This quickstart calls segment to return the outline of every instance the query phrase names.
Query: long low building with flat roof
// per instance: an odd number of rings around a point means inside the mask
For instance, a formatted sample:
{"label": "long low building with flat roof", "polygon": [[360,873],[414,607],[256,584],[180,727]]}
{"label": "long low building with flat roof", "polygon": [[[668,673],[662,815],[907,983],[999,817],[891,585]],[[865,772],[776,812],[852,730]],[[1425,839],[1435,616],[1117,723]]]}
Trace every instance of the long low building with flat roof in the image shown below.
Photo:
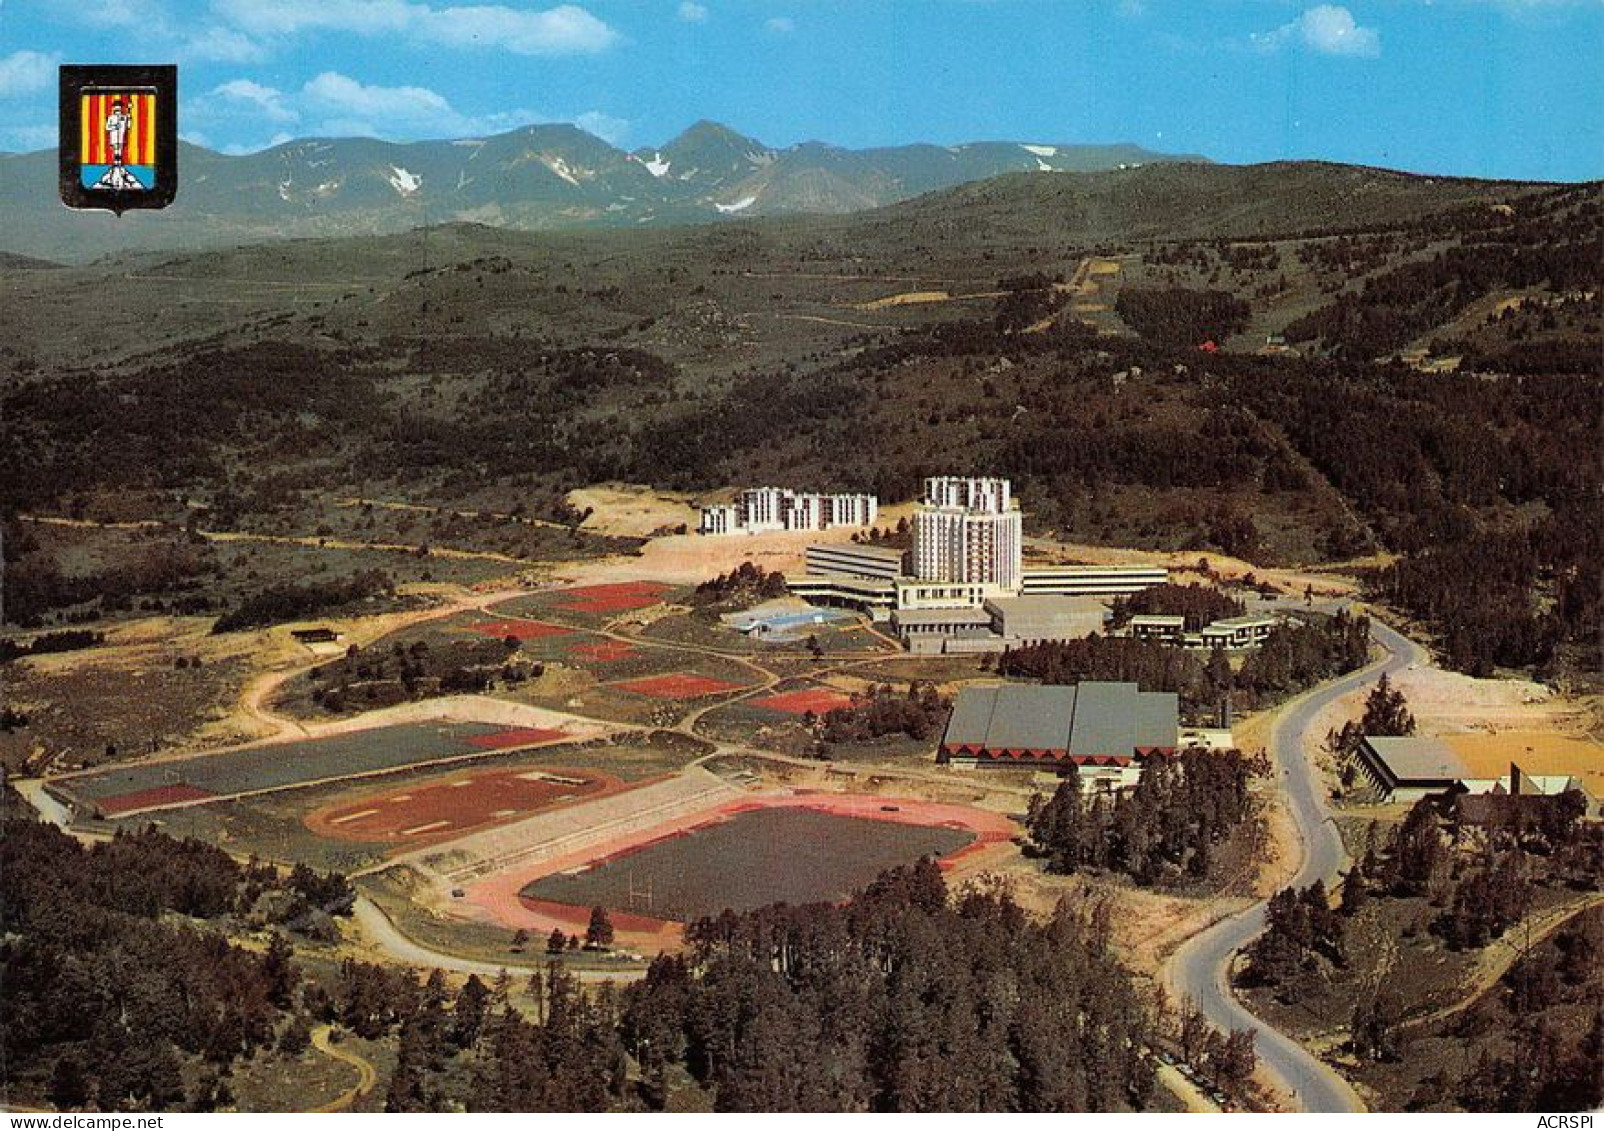
{"label": "long low building with flat roof", "polygon": [[1185,635],[1186,618],[1179,615],[1149,614],[1138,614],[1131,618],[1128,625],[1128,633],[1133,639],[1165,641],[1179,643]]}
{"label": "long low building with flat roof", "polygon": [[1429,794],[1437,794],[1466,782],[1470,772],[1465,763],[1448,744],[1437,738],[1376,736],[1365,735],[1358,748],[1358,763],[1381,796],[1394,801],[1413,802]]}
{"label": "long low building with flat roof", "polygon": [[987,599],[983,606],[990,619],[990,628],[1009,648],[1078,639],[1099,631],[1103,626],[1108,611],[1098,599],[1039,595]]}
{"label": "long low building with flat roof", "polygon": [[1144,566],[1033,565],[1022,568],[1020,595],[1107,596],[1131,595],[1168,581],[1169,571],[1163,566]]}
{"label": "long low building with flat roof", "polygon": [[832,575],[893,581],[903,575],[905,552],[895,548],[848,543],[810,545],[804,549],[804,561],[806,572],[811,575]]}
{"label": "long low building with flat roof", "polygon": [[916,609],[898,609],[891,614],[891,626],[911,653],[927,655],[949,653],[968,654],[1003,651],[1004,641],[992,632],[990,614],[983,609],[965,606],[952,608]]}
{"label": "long low building with flat roof", "polygon": [[866,578],[839,574],[805,574],[786,577],[787,590],[793,595],[817,605],[855,609],[863,612],[876,622],[887,620],[896,606],[895,584],[890,580]]}
{"label": "long low building with flat roof", "polygon": [[1009,767],[1062,770],[1073,764],[1084,773],[1133,781],[1142,759],[1158,754],[1173,754],[1179,745],[1178,698],[1174,693],[1142,691],[1135,683],[1093,681],[1071,686],[1008,684],[964,687],[959,693],[942,740],[939,760],[957,767]]}
{"label": "long low building with flat roof", "polygon": [[1201,647],[1212,649],[1239,650],[1257,647],[1282,623],[1282,619],[1271,615],[1247,615],[1217,620],[1205,626],[1198,635]]}
{"label": "long low building with flat roof", "polygon": [[1439,737],[1363,736],[1357,751],[1358,765],[1382,800],[1407,803],[1451,791],[1475,796],[1501,792],[1553,795],[1574,787],[1587,797],[1588,817],[1598,817],[1600,796],[1604,796],[1604,748],[1593,741],[1540,732],[1505,732],[1496,734],[1456,734]]}

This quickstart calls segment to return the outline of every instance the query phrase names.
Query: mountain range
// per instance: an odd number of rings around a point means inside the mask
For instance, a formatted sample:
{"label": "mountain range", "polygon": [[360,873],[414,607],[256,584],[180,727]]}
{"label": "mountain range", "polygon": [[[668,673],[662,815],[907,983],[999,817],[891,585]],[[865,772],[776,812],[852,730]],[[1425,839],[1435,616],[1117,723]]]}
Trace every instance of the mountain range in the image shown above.
{"label": "mountain range", "polygon": [[735,216],[848,213],[897,202],[943,188],[1015,172],[1087,172],[1204,158],[1155,153],[1136,146],[980,142],[954,146],[922,144],[852,150],[815,141],[777,149],[714,122],[700,121],[662,147],[625,152],[570,124],[533,125],[490,137],[398,143],[359,138],[296,140],[238,157],[181,142],[179,198],[170,209],[86,228],[83,219],[61,208],[56,198],[57,159],[53,151],[0,155],[0,207],[8,217],[0,247],[13,253],[77,260],[128,248],[194,248],[281,238],[391,232],[439,222],[466,221],[526,230],[695,223]]}

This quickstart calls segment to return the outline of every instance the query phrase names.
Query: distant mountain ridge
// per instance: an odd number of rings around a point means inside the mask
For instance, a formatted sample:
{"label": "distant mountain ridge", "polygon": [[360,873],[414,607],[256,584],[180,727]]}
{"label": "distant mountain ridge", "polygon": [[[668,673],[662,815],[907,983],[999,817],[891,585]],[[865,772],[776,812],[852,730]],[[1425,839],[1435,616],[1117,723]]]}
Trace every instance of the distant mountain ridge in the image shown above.
{"label": "distant mountain ridge", "polygon": [[695,223],[730,217],[848,213],[898,202],[939,189],[1013,172],[1085,172],[1205,158],[1151,152],[1136,146],[982,142],[949,147],[921,144],[853,150],[814,141],[775,149],[716,122],[700,121],[661,147],[626,152],[570,124],[533,125],[493,136],[400,143],[361,138],[293,140],[253,154],[231,156],[181,142],[179,199],[171,208],[94,231],[95,248],[85,248],[85,224],[56,201],[56,157],[53,151],[0,155],[0,206],[8,217],[0,249],[57,259],[131,248],[189,248],[285,238],[395,232],[423,224],[459,220],[527,230]]}

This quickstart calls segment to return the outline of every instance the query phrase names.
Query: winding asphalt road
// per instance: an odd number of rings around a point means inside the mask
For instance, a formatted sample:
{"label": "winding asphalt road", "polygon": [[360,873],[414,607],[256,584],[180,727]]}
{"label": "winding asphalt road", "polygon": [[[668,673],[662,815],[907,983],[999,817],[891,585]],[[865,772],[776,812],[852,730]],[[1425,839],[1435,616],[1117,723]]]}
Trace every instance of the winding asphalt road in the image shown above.
{"label": "winding asphalt road", "polygon": [[[1292,1039],[1270,1027],[1245,1008],[1228,986],[1228,972],[1234,954],[1261,933],[1265,925],[1264,901],[1213,925],[1180,947],[1167,965],[1168,980],[1174,996],[1193,1000],[1211,1024],[1222,1030],[1256,1028],[1256,1049],[1260,1062],[1303,1110],[1311,1112],[1362,1112],[1364,1105],[1347,1081]],[[1331,885],[1346,859],[1339,832],[1329,817],[1317,771],[1304,753],[1304,738],[1320,712],[1338,698],[1389,674],[1430,660],[1426,649],[1372,618],[1372,638],[1389,654],[1386,658],[1299,697],[1284,708],[1271,731],[1270,752],[1281,773],[1284,791],[1304,849],[1303,862],[1292,883],[1302,888],[1320,879]]]}

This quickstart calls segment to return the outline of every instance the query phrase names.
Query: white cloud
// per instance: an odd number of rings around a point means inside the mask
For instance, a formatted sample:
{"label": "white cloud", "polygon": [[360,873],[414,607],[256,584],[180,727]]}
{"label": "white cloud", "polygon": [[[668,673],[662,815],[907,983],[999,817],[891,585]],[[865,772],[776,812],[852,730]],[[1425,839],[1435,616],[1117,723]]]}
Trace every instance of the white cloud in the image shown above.
{"label": "white cloud", "polygon": [[390,87],[367,84],[333,71],[322,73],[304,85],[296,99],[301,119],[314,124],[314,133],[335,136],[373,136],[392,139],[473,137],[502,132],[536,121],[568,121],[615,144],[622,139],[630,124],[627,120],[593,110],[567,119],[520,109],[473,116],[457,110],[444,96],[429,88],[413,86]]}
{"label": "white cloud", "polygon": [[260,61],[267,54],[261,44],[236,30],[219,26],[209,26],[182,35],[176,47],[178,57],[185,60],[240,63]]}
{"label": "white cloud", "polygon": [[[398,141],[476,137],[505,132],[536,122],[569,122],[614,145],[622,145],[632,124],[626,119],[594,109],[572,116],[546,114],[525,108],[514,108],[477,115],[463,112],[437,91],[421,86],[385,86],[366,83],[336,71],[324,71],[296,90],[281,90],[245,77],[231,79],[183,106],[187,132],[198,126],[205,134],[189,134],[200,144],[213,145],[203,138],[229,139],[220,150],[226,153],[250,152],[291,139],[286,129],[296,130],[296,136],[372,137]],[[265,136],[271,127],[272,141],[241,141]]]}
{"label": "white cloud", "polygon": [[682,0],[677,9],[677,16],[681,21],[696,23],[705,22],[709,16],[709,12],[706,6],[693,0]]}
{"label": "white cloud", "polygon": [[795,31],[796,25],[794,20],[788,17],[774,17],[767,20],[764,25],[766,30],[780,34],[788,34]]}
{"label": "white cloud", "polygon": [[179,62],[255,62],[265,57],[264,46],[238,30],[191,15],[176,16],[164,0],[77,0],[58,6],[62,18],[93,28],[127,33],[123,38],[139,42],[143,53]]}
{"label": "white cloud", "polygon": [[262,3],[258,0],[213,0],[212,10],[226,21],[250,33],[260,35],[293,35],[304,31],[337,30],[376,35],[404,31],[420,11],[427,11],[426,6],[398,0],[279,0],[273,3]]}
{"label": "white cloud", "polygon": [[1379,32],[1374,28],[1359,25],[1348,8],[1336,5],[1323,4],[1305,10],[1297,19],[1270,32],[1256,34],[1251,37],[1255,46],[1266,51],[1275,51],[1288,44],[1300,45],[1321,54],[1354,57],[1377,57],[1381,49]]}
{"label": "white cloud", "polygon": [[157,0],[81,0],[68,8],[72,17],[91,26],[111,28],[165,26],[167,22],[167,12],[164,5]]}
{"label": "white cloud", "polygon": [[1597,6],[1600,0],[1467,0],[1468,3],[1486,4],[1513,12],[1548,10],[1572,7]]}
{"label": "white cloud", "polygon": [[271,122],[289,122],[297,120],[299,114],[287,104],[283,92],[241,77],[222,84],[212,90],[213,96],[229,100],[244,105],[257,117]]}
{"label": "white cloud", "polygon": [[600,111],[592,110],[577,115],[573,120],[573,124],[593,135],[617,147],[622,145],[626,139],[631,124],[629,120],[610,115]]}
{"label": "white cloud", "polygon": [[525,12],[499,6],[470,6],[431,11],[419,20],[423,37],[443,44],[457,46],[498,46],[521,55],[593,54],[607,49],[617,40],[617,32],[579,6],[563,5],[541,12]]}
{"label": "white cloud", "polygon": [[45,54],[30,50],[20,50],[0,58],[0,96],[8,96],[35,92],[46,89],[55,83],[60,56]]}
{"label": "white cloud", "polygon": [[302,90],[302,97],[309,110],[321,113],[343,122],[357,119],[386,124],[385,134],[393,134],[408,127],[458,125],[464,120],[441,94],[427,88],[412,86],[388,87],[364,84],[347,76],[331,71],[322,73],[306,83]]}
{"label": "white cloud", "polygon": [[502,5],[470,5],[439,7],[402,0],[283,0],[271,4],[254,0],[213,0],[213,11],[249,35],[276,37],[310,31],[340,31],[367,36],[398,35],[417,42],[449,46],[499,48],[525,56],[593,54],[609,49],[618,39],[617,31],[582,7],[567,3],[536,12]]}
{"label": "white cloud", "polygon": [[1304,41],[1315,50],[1328,54],[1353,55],[1372,57],[1380,53],[1380,35],[1374,28],[1359,26],[1348,8],[1334,5],[1320,5],[1305,12],[1299,21]]}
{"label": "white cloud", "polygon": [[[272,148],[296,140],[290,134],[280,131],[271,136],[265,143],[253,144],[232,143],[224,146],[218,151],[229,156],[241,156]],[[197,140],[196,144],[207,144]]]}

